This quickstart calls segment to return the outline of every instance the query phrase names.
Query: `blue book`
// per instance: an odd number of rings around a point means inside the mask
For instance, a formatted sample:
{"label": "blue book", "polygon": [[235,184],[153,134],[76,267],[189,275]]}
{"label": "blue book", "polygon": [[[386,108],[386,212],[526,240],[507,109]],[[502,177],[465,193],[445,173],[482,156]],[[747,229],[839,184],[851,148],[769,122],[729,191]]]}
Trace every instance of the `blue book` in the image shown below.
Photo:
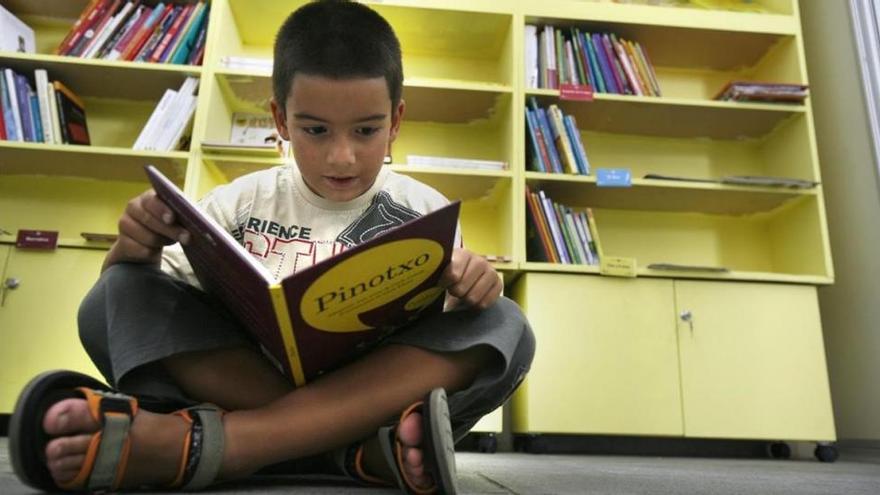
{"label": "blue book", "polygon": [[14,74],[16,89],[16,94],[21,123],[21,129],[25,142],[35,142],[33,124],[30,107],[30,101],[27,80],[21,74]]}
{"label": "blue book", "polygon": [[589,69],[596,84],[593,90],[606,94],[607,90],[599,69],[598,61],[593,47],[591,42],[589,33],[580,33],[582,46],[583,46],[587,55],[589,63]]}
{"label": "blue book", "polygon": [[525,110],[526,116],[527,129],[532,147],[534,159],[533,162],[538,172],[547,172],[547,168],[543,162],[541,151],[537,139],[537,135],[535,131],[536,125],[532,112],[527,106]]}
{"label": "blue book", "polygon": [[202,7],[181,40],[179,48],[174,53],[169,63],[174,64],[183,64],[188,60],[193,47],[194,46],[202,25],[206,21],[209,8],[207,4],[201,6]]}
{"label": "blue book", "polygon": [[573,116],[569,115],[566,115],[563,120],[567,131],[574,149],[574,153],[580,172],[584,175],[590,175],[590,166],[587,157],[576,122]]}
{"label": "blue book", "polygon": [[42,118],[39,106],[39,100],[37,96],[33,91],[29,94],[31,110],[31,115],[33,123],[35,139],[35,142],[45,142],[44,133],[42,122]]}
{"label": "blue book", "polygon": [[3,101],[0,101],[0,108],[2,108],[2,117],[4,120],[4,124],[6,131],[6,139],[10,141],[16,141],[21,140],[16,123],[13,111],[11,106],[12,104],[4,75],[4,69],[0,67],[0,97]]}
{"label": "blue book", "polygon": [[530,103],[536,123],[541,129],[548,155],[551,162],[548,167],[548,172],[563,173],[561,160],[555,147],[553,139],[553,134],[548,121],[545,110],[540,108],[535,97],[530,97]]}
{"label": "blue book", "polygon": [[611,93],[622,94],[622,90],[617,86],[613,71],[614,67],[610,64],[614,62],[608,60],[601,35],[594,33],[592,36],[592,44],[600,65],[603,79],[606,85],[607,92]]}

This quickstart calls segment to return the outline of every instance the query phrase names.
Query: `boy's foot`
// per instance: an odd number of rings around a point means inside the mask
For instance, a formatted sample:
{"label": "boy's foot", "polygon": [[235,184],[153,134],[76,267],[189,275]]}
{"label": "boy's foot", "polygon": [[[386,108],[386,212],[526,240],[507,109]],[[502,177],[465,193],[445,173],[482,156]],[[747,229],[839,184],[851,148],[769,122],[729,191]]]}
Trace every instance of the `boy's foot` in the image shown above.
{"label": "boy's foot", "polygon": [[[184,443],[189,426],[180,416],[157,414],[140,410],[132,423],[130,432],[131,452],[121,487],[152,486],[165,486],[173,481],[179,469],[184,449]],[[86,461],[86,453],[93,434],[99,430],[100,426],[90,413],[86,399],[65,399],[51,406],[43,418],[43,428],[50,437],[57,437],[49,441],[45,450],[47,467],[57,485],[73,479]]]}
{"label": "boy's foot", "polygon": [[[412,412],[401,421],[397,428],[397,438],[403,446],[403,460],[402,467],[413,484],[420,489],[428,489],[435,485],[430,473],[426,472],[423,460],[423,440],[422,415],[418,412]],[[378,439],[372,439],[364,444],[364,467],[367,472],[376,476],[392,485],[396,484],[396,480],[381,451]]]}

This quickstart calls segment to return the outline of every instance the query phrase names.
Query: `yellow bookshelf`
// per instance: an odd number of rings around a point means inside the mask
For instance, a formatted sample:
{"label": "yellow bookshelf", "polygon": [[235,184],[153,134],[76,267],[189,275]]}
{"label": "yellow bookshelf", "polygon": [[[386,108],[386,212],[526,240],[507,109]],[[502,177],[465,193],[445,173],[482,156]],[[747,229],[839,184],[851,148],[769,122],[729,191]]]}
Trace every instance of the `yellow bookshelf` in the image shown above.
{"label": "yellow bookshelf", "polygon": [[[807,83],[797,0],[754,0],[744,12],[617,3],[607,0],[365,0],[391,22],[402,41],[406,114],[401,133],[392,150],[392,170],[412,176],[463,202],[461,221],[466,244],[477,252],[511,258],[497,264],[510,294],[523,305],[538,335],[538,354],[531,374],[513,402],[513,432],[520,434],[556,433],[649,435],[831,441],[834,437],[815,289],[834,280],[810,104],[790,105],[714,101],[713,96],[730,80]],[[147,187],[140,169],[144,163],[155,163],[193,198],[246,173],[284,164],[286,158],[201,152],[200,141],[228,139],[233,112],[269,113],[270,73],[227,67],[224,57],[271,59],[275,32],[288,14],[306,0],[212,0],[204,67],[80,60],[50,54],[85,5],[87,0],[0,1],[37,31],[38,54],[0,53],[0,65],[25,72],[44,67],[84,97],[94,146],[56,146],[0,142],[0,243],[9,244],[18,228],[60,229],[66,249],[93,246],[78,239],[81,231],[112,233],[125,201]],[[524,28],[530,24],[580,28],[593,32],[612,32],[641,44],[648,52],[662,90],[661,98],[598,94],[589,102],[560,100],[559,91],[525,87]],[[634,258],[635,279],[601,276],[599,267],[535,262],[526,255],[526,187],[576,209],[593,208],[605,255]],[[533,97],[543,106],[554,103],[576,119],[592,168],[627,168],[633,176],[631,188],[599,188],[594,177],[528,172],[524,106]],[[188,75],[201,79],[190,150],[167,153],[134,152],[129,148],[165,89],[178,87]],[[705,180],[733,176],[772,176],[818,182],[812,190],[646,179],[648,173]],[[406,166],[408,154],[503,161],[508,169],[496,171]],[[728,268],[724,273],[653,269],[655,262]]]}

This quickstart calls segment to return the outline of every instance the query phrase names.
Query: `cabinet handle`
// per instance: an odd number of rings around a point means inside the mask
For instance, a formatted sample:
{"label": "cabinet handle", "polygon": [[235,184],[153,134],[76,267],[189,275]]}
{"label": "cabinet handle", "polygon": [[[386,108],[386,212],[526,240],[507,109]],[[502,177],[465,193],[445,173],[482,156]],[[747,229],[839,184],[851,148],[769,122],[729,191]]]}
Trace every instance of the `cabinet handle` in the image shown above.
{"label": "cabinet handle", "polygon": [[693,333],[693,315],[691,311],[689,310],[685,310],[680,313],[680,316],[681,320],[688,323],[691,333]]}
{"label": "cabinet handle", "polygon": [[2,289],[2,296],[0,296],[0,307],[4,306],[5,304],[6,297],[9,291],[15,289],[19,287],[21,283],[20,279],[13,277],[9,277],[4,281]]}

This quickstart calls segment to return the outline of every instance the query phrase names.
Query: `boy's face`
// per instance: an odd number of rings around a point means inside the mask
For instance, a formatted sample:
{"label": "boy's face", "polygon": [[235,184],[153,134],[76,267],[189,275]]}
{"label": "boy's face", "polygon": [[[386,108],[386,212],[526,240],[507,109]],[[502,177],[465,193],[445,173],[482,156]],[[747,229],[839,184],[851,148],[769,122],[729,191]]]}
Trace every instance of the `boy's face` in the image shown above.
{"label": "boy's face", "polygon": [[335,79],[298,73],[293,80],[285,109],[280,108],[273,99],[271,105],[277,128],[282,137],[290,141],[298,168],[310,189],[321,197],[334,201],[348,201],[361,195],[371,187],[381,168],[390,144],[397,137],[404,108],[403,100],[393,110],[385,79],[381,77],[373,78]]}

